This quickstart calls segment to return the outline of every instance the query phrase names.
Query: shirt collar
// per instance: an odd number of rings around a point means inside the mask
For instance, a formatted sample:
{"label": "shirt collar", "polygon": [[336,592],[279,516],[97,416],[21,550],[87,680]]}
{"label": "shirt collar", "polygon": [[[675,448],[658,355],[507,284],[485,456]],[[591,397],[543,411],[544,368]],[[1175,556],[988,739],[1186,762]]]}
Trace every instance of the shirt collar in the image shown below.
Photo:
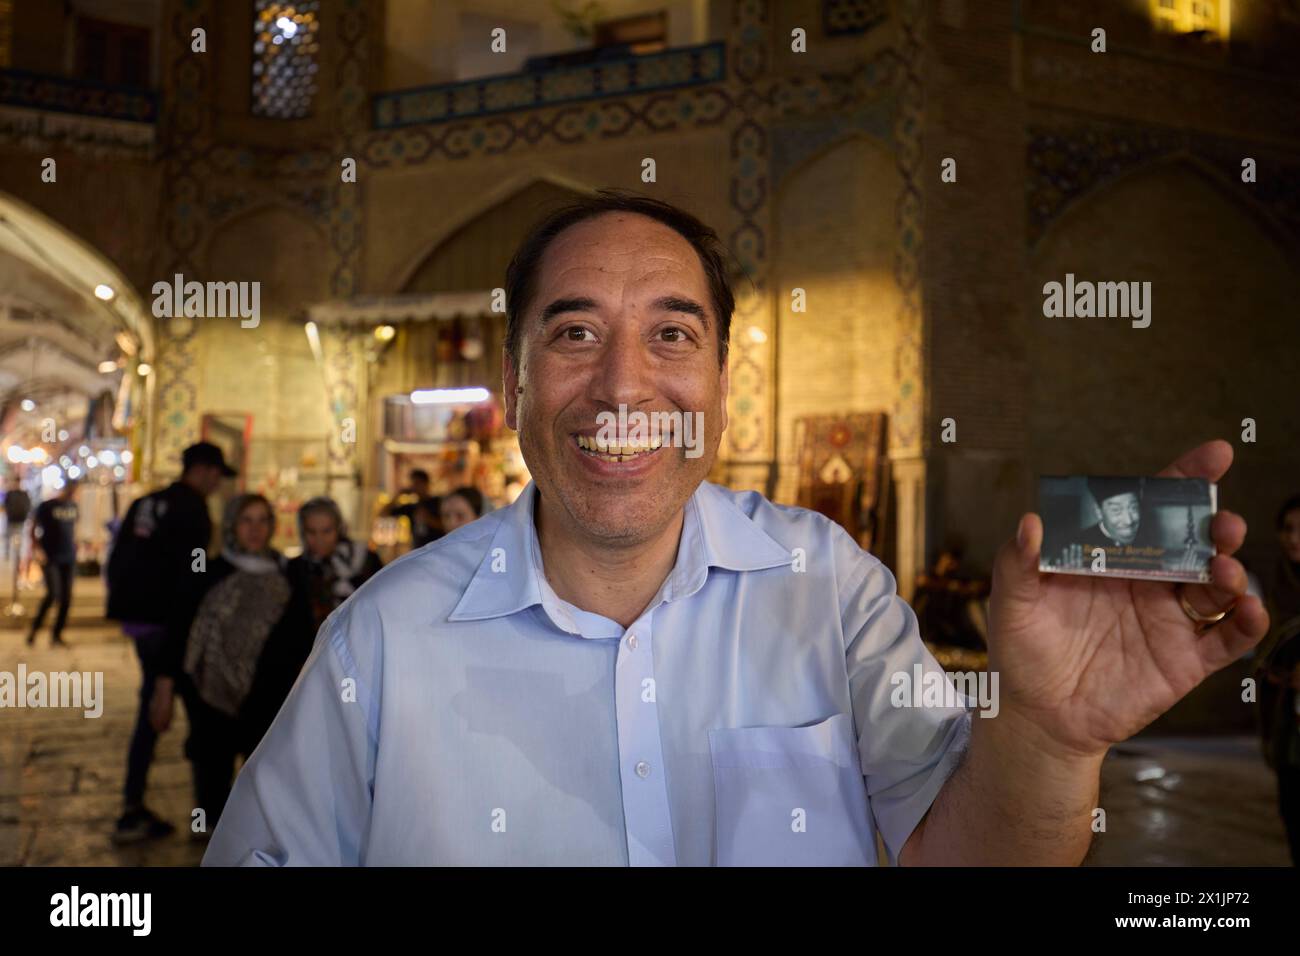
{"label": "shirt collar", "polygon": [[533,542],[535,538],[534,511],[535,487],[531,480],[513,504],[496,512],[500,517],[489,548],[448,620],[453,621],[482,620],[512,614],[541,602],[541,591],[538,585],[538,570],[533,557]]}
{"label": "shirt collar", "polygon": [[[448,621],[474,621],[506,616],[540,603],[560,628],[575,634],[578,629],[567,609],[544,580],[534,518],[537,490],[531,481],[515,502],[498,513],[502,516],[485,555]],[[687,502],[676,563],[660,593],[664,602],[691,596],[703,587],[710,567],[734,571],[755,571],[786,565],[792,561],[790,551],[761,529],[735,502],[726,490],[703,481]]]}

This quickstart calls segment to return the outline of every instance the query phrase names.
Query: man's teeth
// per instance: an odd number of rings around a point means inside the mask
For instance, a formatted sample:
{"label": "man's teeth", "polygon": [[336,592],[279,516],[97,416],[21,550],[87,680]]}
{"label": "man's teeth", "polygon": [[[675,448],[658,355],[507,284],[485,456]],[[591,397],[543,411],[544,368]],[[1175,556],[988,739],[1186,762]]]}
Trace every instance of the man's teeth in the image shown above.
{"label": "man's teeth", "polygon": [[576,439],[579,447],[586,452],[604,460],[615,461],[624,461],[645,453],[654,451],[662,446],[662,438],[656,438],[646,442],[620,445],[601,440],[596,436],[576,435]]}

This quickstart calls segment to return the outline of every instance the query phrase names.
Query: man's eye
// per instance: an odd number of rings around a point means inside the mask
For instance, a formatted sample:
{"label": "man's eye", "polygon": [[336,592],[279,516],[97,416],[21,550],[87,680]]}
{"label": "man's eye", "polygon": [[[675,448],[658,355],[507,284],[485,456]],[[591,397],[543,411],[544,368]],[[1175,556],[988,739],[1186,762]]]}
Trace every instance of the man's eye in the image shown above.
{"label": "man's eye", "polygon": [[568,340],[577,342],[588,340],[584,337],[589,334],[589,330],[575,326],[566,329],[563,334]]}
{"label": "man's eye", "polygon": [[666,341],[675,342],[685,341],[686,337],[686,333],[683,329],[676,327],[671,327],[663,330],[662,335]]}

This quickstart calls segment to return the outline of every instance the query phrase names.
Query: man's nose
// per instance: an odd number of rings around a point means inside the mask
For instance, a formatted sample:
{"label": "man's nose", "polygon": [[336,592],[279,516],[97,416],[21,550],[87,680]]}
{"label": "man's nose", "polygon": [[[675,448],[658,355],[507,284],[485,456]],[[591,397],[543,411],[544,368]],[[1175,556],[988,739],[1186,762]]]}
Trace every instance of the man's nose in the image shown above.
{"label": "man's nose", "polygon": [[654,396],[650,358],[635,334],[619,332],[612,335],[601,355],[599,365],[591,379],[592,399],[613,407],[624,405],[633,408]]}

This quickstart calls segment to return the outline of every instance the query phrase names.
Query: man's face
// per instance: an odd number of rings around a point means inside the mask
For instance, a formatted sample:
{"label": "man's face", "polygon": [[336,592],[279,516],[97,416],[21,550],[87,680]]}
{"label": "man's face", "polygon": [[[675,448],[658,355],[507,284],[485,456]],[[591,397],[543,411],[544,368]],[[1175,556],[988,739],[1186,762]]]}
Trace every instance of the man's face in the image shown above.
{"label": "man's face", "polygon": [[1140,520],[1138,496],[1134,493],[1125,493],[1106,498],[1101,504],[1103,519],[1103,527],[1110,536],[1122,544],[1132,543],[1137,534]]}
{"label": "man's face", "polygon": [[194,464],[194,487],[203,497],[207,497],[221,487],[221,469],[213,464]]}
{"label": "man's face", "polygon": [[[506,422],[519,432],[521,449],[542,497],[581,533],[608,544],[634,544],[649,540],[671,523],[708,473],[726,422],[727,372],[719,366],[718,326],[702,265],[692,245],[672,229],[639,214],[607,213],[571,227],[552,240],[539,265],[535,293],[522,320],[519,369],[505,358]],[[665,436],[661,447],[612,460],[579,447],[579,435],[587,445],[601,432],[600,412],[617,415],[621,405],[631,413],[703,413],[703,433],[691,437],[701,454],[687,458],[684,436]]]}

